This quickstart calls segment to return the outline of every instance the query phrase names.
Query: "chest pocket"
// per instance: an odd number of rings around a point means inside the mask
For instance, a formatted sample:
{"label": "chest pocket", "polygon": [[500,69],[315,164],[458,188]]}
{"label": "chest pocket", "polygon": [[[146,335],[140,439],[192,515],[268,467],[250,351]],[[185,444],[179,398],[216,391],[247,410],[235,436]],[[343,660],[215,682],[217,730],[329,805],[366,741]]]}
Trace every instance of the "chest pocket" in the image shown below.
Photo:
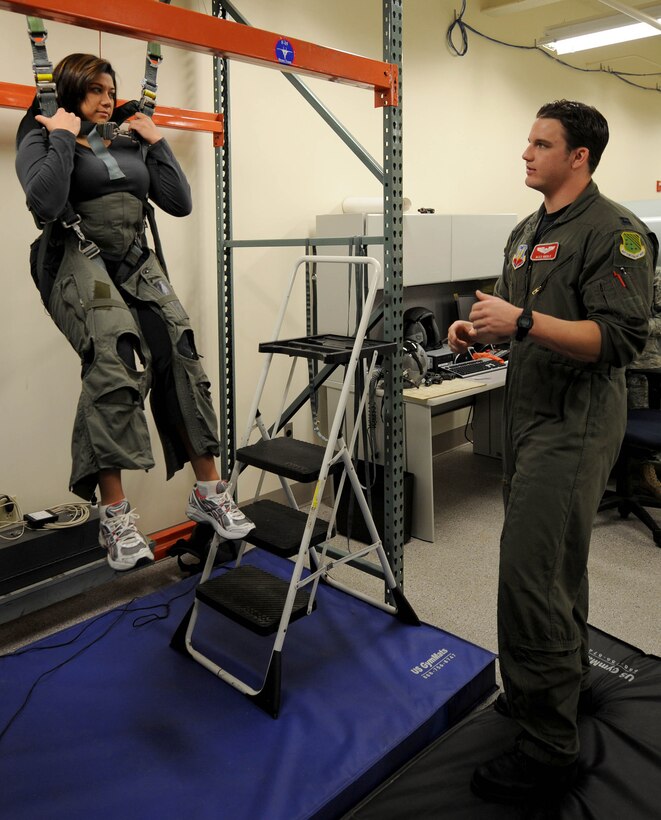
{"label": "chest pocket", "polygon": [[573,263],[577,255],[575,252],[565,258],[555,262],[531,262],[531,277],[530,296],[539,296],[544,290],[549,282],[553,279],[555,285],[560,287],[563,283],[568,287],[572,287],[576,276],[573,267]]}
{"label": "chest pocket", "polygon": [[585,310],[581,300],[577,295],[577,282],[581,260],[581,255],[575,251],[557,262],[531,262],[532,269],[528,299],[528,305],[531,309],[554,315],[564,319],[573,320],[585,318]]}

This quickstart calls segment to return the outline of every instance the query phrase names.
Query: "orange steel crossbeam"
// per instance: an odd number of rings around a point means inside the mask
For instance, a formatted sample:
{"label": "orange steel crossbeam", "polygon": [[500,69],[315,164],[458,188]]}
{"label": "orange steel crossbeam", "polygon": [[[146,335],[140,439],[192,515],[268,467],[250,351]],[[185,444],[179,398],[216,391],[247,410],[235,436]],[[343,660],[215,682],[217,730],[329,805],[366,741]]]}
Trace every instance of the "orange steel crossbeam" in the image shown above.
{"label": "orange steel crossbeam", "polygon": [[[159,104],[153,116],[154,122],[159,126],[183,130],[210,132],[213,136],[214,147],[222,147],[224,143],[224,119],[222,114],[218,114],[161,106]],[[32,102],[35,94],[35,87],[4,82],[0,82],[0,107],[26,110]]]}
{"label": "orange steel crossbeam", "polygon": [[303,75],[313,76],[346,84],[375,89],[375,106],[396,106],[398,102],[398,73],[395,65],[332,49],[264,30],[151,0],[108,0],[104,3],[91,3],[87,0],[39,0],[35,2],[20,2],[12,0],[0,0],[1,9],[145,41],[153,41],[198,52],[255,64]]}

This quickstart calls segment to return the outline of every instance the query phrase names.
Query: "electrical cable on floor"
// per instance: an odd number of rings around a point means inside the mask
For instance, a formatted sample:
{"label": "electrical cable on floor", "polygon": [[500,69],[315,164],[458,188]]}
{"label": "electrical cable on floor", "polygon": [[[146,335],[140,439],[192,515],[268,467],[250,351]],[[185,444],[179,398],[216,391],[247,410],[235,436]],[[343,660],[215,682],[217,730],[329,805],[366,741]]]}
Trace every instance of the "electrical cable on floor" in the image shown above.
{"label": "electrical cable on floor", "polygon": [[[464,21],[463,16],[466,10],[466,0],[463,0],[461,10],[452,23],[448,28],[446,34],[446,39],[448,47],[455,56],[464,57],[468,51],[468,31],[493,43],[511,48],[538,52],[557,63],[571,69],[585,73],[602,73],[614,76],[625,83],[639,89],[661,93],[661,88],[657,85],[653,87],[645,85],[632,81],[627,77],[653,77],[661,75],[661,72],[636,73],[632,72],[622,72],[608,67],[586,68],[574,65],[554,55],[548,50],[539,45],[520,45],[506,42],[482,33]],[[461,43],[458,47],[454,41],[455,30],[458,30],[461,36]]]}
{"label": "electrical cable on floor", "polygon": [[[69,663],[107,635],[110,630],[119,622],[126,610],[120,610],[119,616],[112,622],[104,632],[87,645],[81,648],[70,657],[40,674],[31,686],[22,703],[10,718],[0,732],[0,741],[4,737],[16,720],[27,706],[33,694],[40,682],[52,673]],[[0,659],[12,656],[11,653],[0,657]]]}
{"label": "electrical cable on floor", "polygon": [[[142,609],[155,609],[164,608],[165,614],[158,614],[154,612],[135,618],[132,624],[133,628],[139,628],[145,626],[154,621],[162,620],[166,620],[169,616],[171,612],[171,604],[180,598],[184,597],[190,593],[190,588],[171,598],[165,602],[160,604],[155,604],[151,606],[134,609],[129,611],[136,612]],[[226,570],[226,568],[220,567],[221,570]]]}
{"label": "electrical cable on floor", "polygon": [[157,620],[163,620],[170,616],[170,606],[174,601],[191,593],[190,587],[195,586],[198,579],[194,578],[184,591],[173,596],[165,602],[141,607],[130,607],[137,599],[132,599],[128,604],[103,613],[99,615],[84,625],[82,629],[71,639],[62,643],[43,646],[29,646],[0,656],[0,661],[6,659],[37,651],[60,648],[74,644],[90,626],[108,615],[117,613],[117,617],[113,620],[103,632],[68,658],[41,673],[33,683],[21,704],[0,731],[0,741],[27,706],[39,683],[52,673],[63,667],[78,657],[105,637],[117,625],[124,615],[145,610],[154,610],[165,607],[165,614],[152,613],[135,618],[132,624],[134,628],[139,628]]}
{"label": "electrical cable on floor", "polygon": [[472,444],[474,440],[470,438],[468,431],[472,428],[474,413],[475,404],[473,400],[470,406],[469,411],[464,429],[464,437],[466,441]]}

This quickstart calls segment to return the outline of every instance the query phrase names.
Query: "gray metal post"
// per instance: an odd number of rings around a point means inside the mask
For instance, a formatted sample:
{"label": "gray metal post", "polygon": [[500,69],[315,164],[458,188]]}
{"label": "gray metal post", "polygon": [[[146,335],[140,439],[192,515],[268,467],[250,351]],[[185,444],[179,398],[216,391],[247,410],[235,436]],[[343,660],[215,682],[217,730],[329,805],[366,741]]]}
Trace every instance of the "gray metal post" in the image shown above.
{"label": "gray metal post", "polygon": [[401,359],[401,346],[403,337],[402,305],[403,301],[402,206],[403,189],[402,118],[402,0],[383,0],[383,13],[384,61],[397,65],[399,72],[399,103],[397,107],[385,107],[383,111],[384,195],[384,336],[386,341],[398,341],[398,350],[384,361],[384,375],[385,386],[384,429],[385,497],[384,547],[397,582],[403,587],[404,493],[403,489],[404,463],[403,433],[404,427],[403,385]]}
{"label": "gray metal post", "polygon": [[[215,175],[218,306],[219,362],[219,422],[221,474],[225,477],[229,476],[233,465],[235,448],[235,374],[233,316],[233,249],[227,244],[232,238],[231,179],[229,80],[229,61],[214,56],[213,61],[214,95],[214,111],[224,115],[225,145],[215,150]],[[219,0],[213,0],[212,10],[213,16],[225,18],[226,13]]]}
{"label": "gray metal post", "polygon": [[[403,435],[404,423],[403,389],[401,359],[403,290],[402,235],[403,160],[402,151],[402,0],[383,0],[383,61],[398,65],[399,75],[399,103],[397,107],[383,107],[384,261],[384,335],[386,340],[400,343],[398,352],[385,358],[384,367],[385,393],[384,414],[385,509],[384,547],[397,582],[403,587],[404,495],[403,487],[404,461]],[[233,461],[235,433],[232,278],[232,247],[274,245],[273,241],[233,241],[231,234],[230,137],[228,62],[214,58],[214,90],[216,109],[225,115],[225,147],[216,153],[216,184],[219,300],[220,388],[221,398],[220,417],[222,455],[229,467]],[[286,76],[380,181],[381,171],[378,165],[321,104],[317,104],[298,79]],[[229,0],[213,0],[212,9],[215,16],[226,17],[227,10],[234,18],[247,23]]]}

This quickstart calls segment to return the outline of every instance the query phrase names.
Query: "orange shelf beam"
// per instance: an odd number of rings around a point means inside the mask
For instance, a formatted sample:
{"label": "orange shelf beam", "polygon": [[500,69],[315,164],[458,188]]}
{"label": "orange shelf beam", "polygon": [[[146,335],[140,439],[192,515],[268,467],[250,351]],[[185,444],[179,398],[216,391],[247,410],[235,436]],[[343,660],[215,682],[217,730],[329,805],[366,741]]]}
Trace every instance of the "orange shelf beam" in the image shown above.
{"label": "orange shelf beam", "polygon": [[398,102],[398,73],[395,65],[328,48],[272,32],[151,0],[111,0],[97,4],[82,0],[40,0],[36,2],[16,2],[12,0],[0,0],[0,10],[5,10],[145,41],[155,41],[159,43],[308,76],[313,76],[345,84],[374,89],[376,106],[396,106]]}
{"label": "orange shelf beam", "polygon": [[[163,127],[183,130],[207,132],[212,134],[214,147],[221,147],[224,143],[224,115],[169,107],[158,105],[153,117],[155,124]],[[34,86],[29,86],[4,82],[0,82],[0,107],[24,110],[28,108],[32,102],[35,92]]]}
{"label": "orange shelf beam", "polygon": [[159,560],[168,556],[170,548],[180,539],[189,540],[195,525],[193,521],[189,521],[160,531],[150,535],[149,538],[153,543],[153,550],[155,559]]}
{"label": "orange shelf beam", "polygon": [[220,147],[224,146],[224,118],[222,114],[216,114],[158,105],[153,115],[153,120],[157,125],[174,129],[207,132],[212,133],[214,147]]}

